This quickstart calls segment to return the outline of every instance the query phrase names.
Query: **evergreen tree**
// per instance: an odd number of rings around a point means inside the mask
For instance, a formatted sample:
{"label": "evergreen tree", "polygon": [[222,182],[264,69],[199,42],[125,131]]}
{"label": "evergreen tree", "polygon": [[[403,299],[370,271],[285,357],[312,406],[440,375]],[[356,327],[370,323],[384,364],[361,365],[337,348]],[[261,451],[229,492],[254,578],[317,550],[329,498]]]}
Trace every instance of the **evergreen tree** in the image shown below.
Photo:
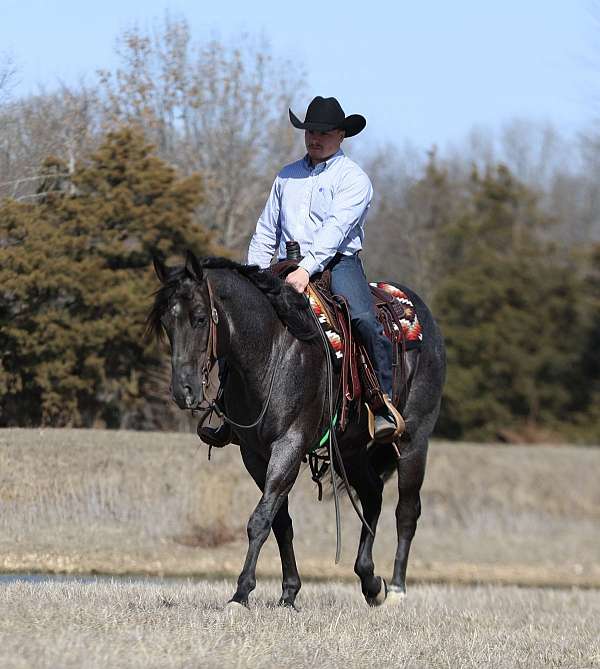
{"label": "evergreen tree", "polygon": [[577,382],[574,386],[576,401],[575,408],[580,410],[578,421],[582,438],[592,443],[600,443],[600,243],[596,243],[587,255],[589,270],[586,276],[584,303],[586,327],[582,335],[584,346],[580,363],[577,369],[578,376]]}
{"label": "evergreen tree", "polygon": [[435,311],[445,335],[448,355],[448,374],[439,432],[457,438],[495,438],[524,424],[558,425],[571,419],[573,373],[581,351],[581,317],[578,305],[580,284],[571,267],[552,246],[542,241],[537,233],[552,223],[538,211],[534,195],[512,177],[506,168],[501,167],[482,176],[474,171],[471,182],[471,193],[462,212],[445,229],[444,254],[453,267],[438,287],[435,297]]}
{"label": "evergreen tree", "polygon": [[144,323],[155,282],[151,268],[152,254],[157,251],[169,256],[183,254],[188,247],[201,255],[208,247],[208,236],[191,218],[202,197],[200,176],[178,179],[176,171],[152,154],[152,149],[135,130],[126,128],[110,133],[88,163],[76,169],[67,184],[41,192],[37,204],[25,204],[7,200],[0,206],[0,343],[3,352],[0,370],[0,425],[92,425],[99,420],[109,425],[136,425],[135,418],[144,406],[144,385],[157,364],[156,353],[143,338]]}

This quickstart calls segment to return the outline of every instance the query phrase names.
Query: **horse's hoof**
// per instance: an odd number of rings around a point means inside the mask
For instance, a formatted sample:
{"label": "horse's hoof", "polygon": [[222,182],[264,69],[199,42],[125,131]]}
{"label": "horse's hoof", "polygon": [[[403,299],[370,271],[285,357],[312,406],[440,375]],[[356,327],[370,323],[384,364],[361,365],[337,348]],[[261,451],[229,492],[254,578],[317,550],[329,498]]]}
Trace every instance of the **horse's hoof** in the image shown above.
{"label": "horse's hoof", "polygon": [[281,598],[278,603],[278,607],[280,607],[292,610],[295,612],[299,612],[300,611],[293,602],[288,602]]}
{"label": "horse's hoof", "polygon": [[377,607],[382,605],[386,600],[388,594],[388,590],[386,580],[379,576],[381,582],[381,586],[379,592],[373,597],[366,597],[367,604],[372,607]]}
{"label": "horse's hoof", "polygon": [[399,606],[403,604],[406,598],[406,592],[394,586],[390,586],[388,589],[387,596],[385,602],[386,607],[393,606]]}
{"label": "horse's hoof", "polygon": [[248,606],[235,601],[231,600],[226,605],[224,609],[225,613],[232,619],[242,619],[247,617],[250,613]]}

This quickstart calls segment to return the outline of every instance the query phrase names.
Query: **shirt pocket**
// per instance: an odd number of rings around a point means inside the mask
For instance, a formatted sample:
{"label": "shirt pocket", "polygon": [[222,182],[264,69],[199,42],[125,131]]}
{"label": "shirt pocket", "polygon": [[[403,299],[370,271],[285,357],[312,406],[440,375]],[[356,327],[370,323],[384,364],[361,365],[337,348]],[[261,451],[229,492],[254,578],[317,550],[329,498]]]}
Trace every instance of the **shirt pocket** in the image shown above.
{"label": "shirt pocket", "polygon": [[332,205],[333,195],[330,189],[325,186],[318,186],[313,190],[312,204],[311,208],[315,217],[321,222],[329,215]]}

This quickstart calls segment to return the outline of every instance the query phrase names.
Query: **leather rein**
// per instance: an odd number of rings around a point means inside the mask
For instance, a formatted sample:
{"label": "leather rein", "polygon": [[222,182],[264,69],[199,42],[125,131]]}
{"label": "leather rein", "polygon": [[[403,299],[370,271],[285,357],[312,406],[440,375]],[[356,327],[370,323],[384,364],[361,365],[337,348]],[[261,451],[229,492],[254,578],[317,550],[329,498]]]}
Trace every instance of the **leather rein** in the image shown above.
{"label": "leather rein", "polygon": [[[209,332],[206,351],[201,373],[201,381],[205,398],[210,375],[218,359],[218,331],[219,315],[214,303],[212,287],[207,276],[206,281],[209,300],[210,318]],[[272,396],[276,374],[280,364],[283,352],[283,347],[280,341],[277,361],[273,369],[265,402],[256,420],[246,425],[238,423],[229,418],[222,409],[218,406],[217,401],[223,391],[222,381],[220,382],[215,399],[207,401],[206,409],[214,412],[227,423],[240,429],[250,429],[255,427],[262,421],[267,410]]]}

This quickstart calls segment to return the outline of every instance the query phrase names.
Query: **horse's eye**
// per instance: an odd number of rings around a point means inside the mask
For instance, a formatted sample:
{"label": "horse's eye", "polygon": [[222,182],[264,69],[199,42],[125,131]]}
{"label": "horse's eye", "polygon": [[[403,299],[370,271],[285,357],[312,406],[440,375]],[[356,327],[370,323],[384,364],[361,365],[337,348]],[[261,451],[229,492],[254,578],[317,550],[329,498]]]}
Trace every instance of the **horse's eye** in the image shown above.
{"label": "horse's eye", "polygon": [[192,314],[190,317],[190,323],[193,328],[195,328],[202,327],[206,322],[206,316],[202,314]]}

